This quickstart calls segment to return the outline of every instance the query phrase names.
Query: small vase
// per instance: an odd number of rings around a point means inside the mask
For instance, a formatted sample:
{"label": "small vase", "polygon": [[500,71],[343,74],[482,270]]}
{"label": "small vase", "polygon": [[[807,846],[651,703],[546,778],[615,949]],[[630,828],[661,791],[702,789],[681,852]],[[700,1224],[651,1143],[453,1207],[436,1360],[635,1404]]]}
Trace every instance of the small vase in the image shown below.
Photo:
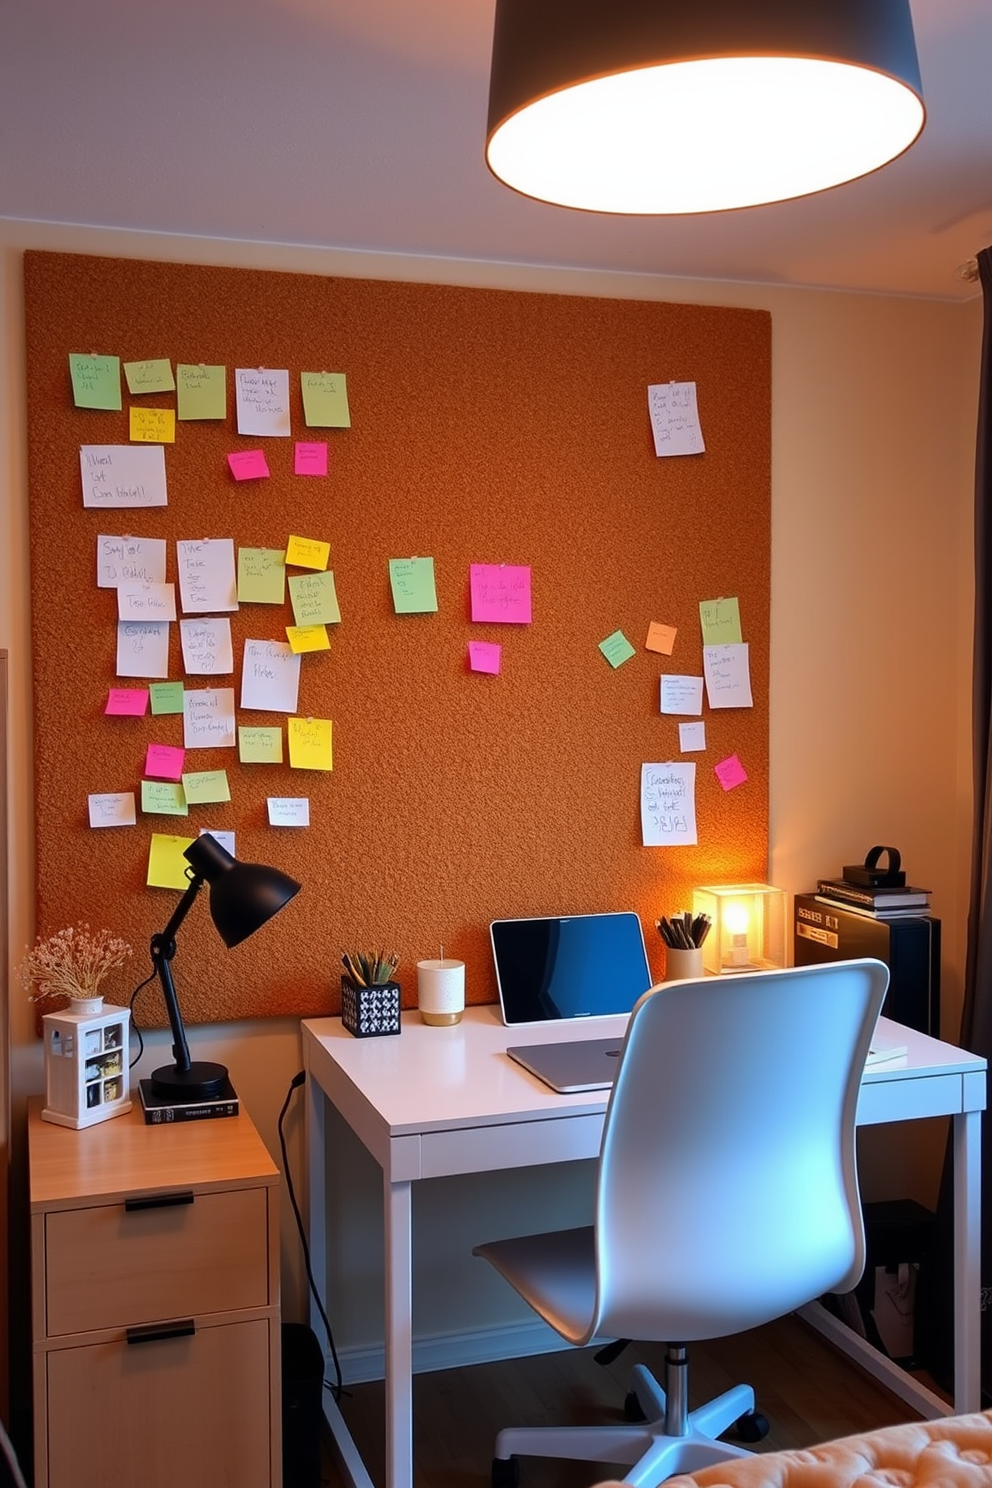
{"label": "small vase", "polygon": [[74,997],[70,999],[69,1011],[76,1014],[87,1015],[97,1014],[101,1012],[103,1007],[103,999],[102,995],[87,997]]}

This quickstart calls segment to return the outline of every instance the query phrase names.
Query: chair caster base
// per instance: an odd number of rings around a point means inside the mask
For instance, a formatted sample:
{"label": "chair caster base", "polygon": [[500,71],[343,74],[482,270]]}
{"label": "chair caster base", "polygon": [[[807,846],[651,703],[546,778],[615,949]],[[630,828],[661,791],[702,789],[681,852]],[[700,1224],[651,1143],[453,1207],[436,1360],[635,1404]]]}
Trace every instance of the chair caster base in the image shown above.
{"label": "chair caster base", "polygon": [[768,1434],[770,1427],[768,1419],[760,1412],[755,1409],[740,1416],[734,1424],[734,1435],[740,1440],[750,1443],[754,1443],[764,1439]]}

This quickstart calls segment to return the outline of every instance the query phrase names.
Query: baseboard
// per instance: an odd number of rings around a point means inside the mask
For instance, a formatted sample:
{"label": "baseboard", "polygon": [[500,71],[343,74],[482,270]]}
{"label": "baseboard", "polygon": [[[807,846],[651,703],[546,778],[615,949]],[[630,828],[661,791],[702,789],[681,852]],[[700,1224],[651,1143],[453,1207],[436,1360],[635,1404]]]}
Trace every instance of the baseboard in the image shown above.
{"label": "baseboard", "polygon": [[[413,1345],[413,1374],[467,1366],[511,1358],[525,1357],[571,1347],[557,1333],[545,1324],[537,1321],[519,1323],[477,1331],[435,1335],[415,1339]],[[357,1384],[384,1378],[384,1351],[381,1345],[370,1347],[341,1348],[338,1353],[345,1384]]]}

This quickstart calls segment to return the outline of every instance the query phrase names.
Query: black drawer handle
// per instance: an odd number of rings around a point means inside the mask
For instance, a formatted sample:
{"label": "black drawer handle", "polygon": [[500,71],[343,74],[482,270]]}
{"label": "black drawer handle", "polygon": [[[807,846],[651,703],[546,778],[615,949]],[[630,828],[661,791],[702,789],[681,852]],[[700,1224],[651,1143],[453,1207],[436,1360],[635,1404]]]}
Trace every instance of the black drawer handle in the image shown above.
{"label": "black drawer handle", "polygon": [[192,1191],[127,1198],[124,1205],[126,1212],[132,1212],[155,1208],[170,1207],[185,1205],[192,1205],[194,1201],[194,1195]]}
{"label": "black drawer handle", "polygon": [[173,1322],[130,1327],[126,1329],[126,1341],[128,1345],[139,1344],[195,1335],[195,1323],[193,1319],[185,1319]]}

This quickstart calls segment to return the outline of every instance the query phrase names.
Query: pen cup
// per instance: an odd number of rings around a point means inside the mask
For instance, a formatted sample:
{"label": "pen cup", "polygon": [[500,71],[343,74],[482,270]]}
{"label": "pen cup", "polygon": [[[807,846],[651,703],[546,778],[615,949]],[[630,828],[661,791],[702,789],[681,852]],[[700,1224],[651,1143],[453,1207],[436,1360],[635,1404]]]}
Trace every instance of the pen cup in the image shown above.
{"label": "pen cup", "polygon": [[700,978],[704,975],[703,954],[703,947],[686,948],[666,947],[665,981]]}
{"label": "pen cup", "polygon": [[418,1007],[424,1023],[435,1026],[448,1026],[456,1024],[461,1020],[465,1005],[465,967],[462,961],[448,958],[423,960],[417,963],[418,987]]}

